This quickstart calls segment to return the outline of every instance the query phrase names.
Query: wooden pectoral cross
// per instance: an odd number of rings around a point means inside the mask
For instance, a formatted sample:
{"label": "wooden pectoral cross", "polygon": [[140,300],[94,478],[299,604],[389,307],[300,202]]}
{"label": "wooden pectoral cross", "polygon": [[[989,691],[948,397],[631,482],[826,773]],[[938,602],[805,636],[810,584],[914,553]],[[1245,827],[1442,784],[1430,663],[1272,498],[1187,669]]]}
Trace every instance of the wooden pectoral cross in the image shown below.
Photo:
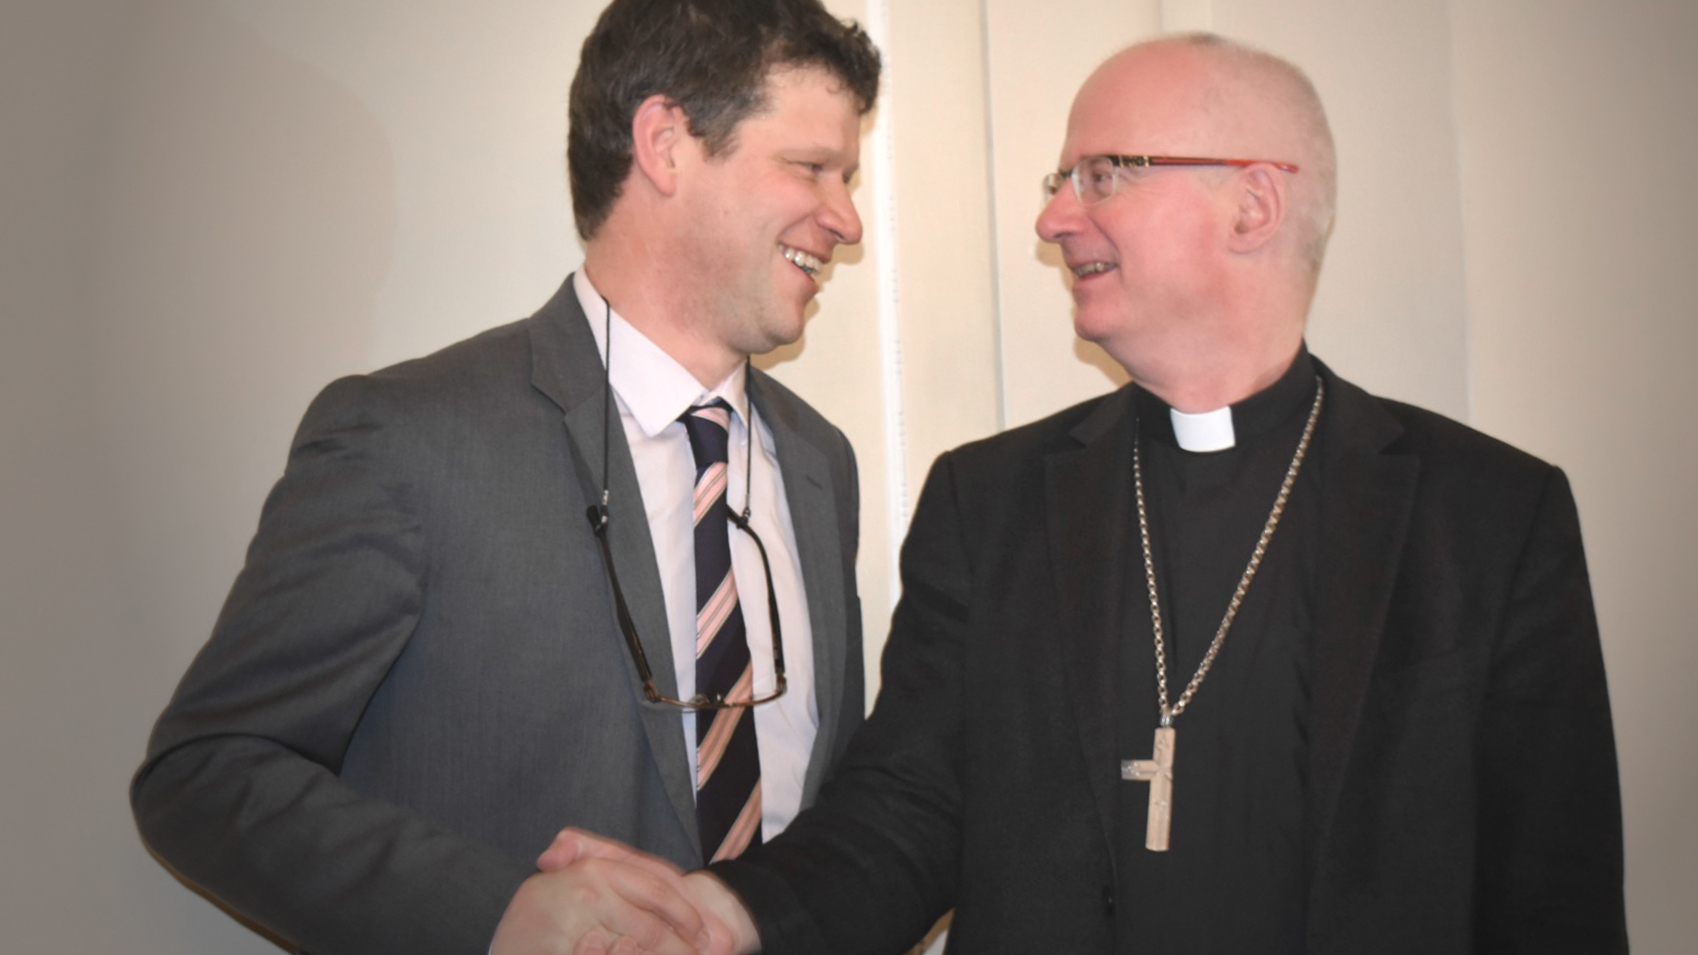
{"label": "wooden pectoral cross", "polygon": [[1164,852],[1168,850],[1171,819],[1173,770],[1176,730],[1172,727],[1160,727],[1155,730],[1152,759],[1146,760],[1122,760],[1121,776],[1124,781],[1150,782],[1146,836],[1146,850]]}

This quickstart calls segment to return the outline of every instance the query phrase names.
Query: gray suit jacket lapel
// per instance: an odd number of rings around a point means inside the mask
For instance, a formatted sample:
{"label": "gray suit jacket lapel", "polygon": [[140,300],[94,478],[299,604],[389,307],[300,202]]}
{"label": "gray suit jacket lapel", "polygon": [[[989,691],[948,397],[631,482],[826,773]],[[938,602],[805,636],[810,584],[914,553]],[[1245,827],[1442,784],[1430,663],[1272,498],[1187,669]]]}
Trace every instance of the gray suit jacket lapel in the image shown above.
{"label": "gray suit jacket lapel", "polygon": [[817,794],[833,750],[834,735],[844,729],[834,717],[841,705],[840,695],[845,687],[847,598],[841,585],[844,573],[837,531],[839,499],[833,488],[827,457],[801,432],[793,410],[778,391],[767,386],[766,375],[752,369],[748,379],[749,398],[773,435],[801,567],[813,643],[816,699],[820,722],[805,778],[802,805],[810,805]]}
{"label": "gray suit jacket lapel", "polygon": [[[665,604],[651,537],[630,451],[617,417],[606,427],[603,397],[603,370],[589,325],[569,279],[538,315],[531,332],[533,348],[532,385],[562,407],[566,431],[586,501],[600,499],[604,429],[611,442],[606,480],[610,491],[611,544],[621,586],[659,691],[675,697],[677,684]],[[647,703],[634,663],[626,656],[628,682],[641,713],[647,739],[674,810],[699,849],[692,783],[679,712],[675,707]],[[611,592],[602,581],[584,585],[586,593],[602,591],[611,604]]]}

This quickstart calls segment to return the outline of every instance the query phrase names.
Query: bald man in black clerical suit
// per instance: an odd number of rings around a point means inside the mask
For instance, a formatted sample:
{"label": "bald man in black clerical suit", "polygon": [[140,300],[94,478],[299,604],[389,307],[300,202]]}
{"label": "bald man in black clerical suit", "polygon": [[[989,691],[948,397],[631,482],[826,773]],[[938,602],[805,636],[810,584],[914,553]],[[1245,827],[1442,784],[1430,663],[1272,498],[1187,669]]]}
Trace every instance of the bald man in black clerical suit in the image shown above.
{"label": "bald man in black clerical suit", "polygon": [[1290,63],[1211,35],[1185,35],[1130,47],[1099,68],[1078,93],[1038,234],[1059,247],[1070,274],[1078,332],[1122,362],[1136,383],[1038,422],[943,454],[928,478],[902,554],[903,593],[885,655],[880,699],[817,803],[774,843],[676,885],[724,922],[740,952],[899,953],[951,907],[950,953],[1328,953],[1597,953],[1625,951],[1620,804],[1610,710],[1574,501],[1560,470],[1438,415],[1364,393],[1306,352],[1303,331],[1333,214],[1335,158],[1324,115],[1311,83]]}

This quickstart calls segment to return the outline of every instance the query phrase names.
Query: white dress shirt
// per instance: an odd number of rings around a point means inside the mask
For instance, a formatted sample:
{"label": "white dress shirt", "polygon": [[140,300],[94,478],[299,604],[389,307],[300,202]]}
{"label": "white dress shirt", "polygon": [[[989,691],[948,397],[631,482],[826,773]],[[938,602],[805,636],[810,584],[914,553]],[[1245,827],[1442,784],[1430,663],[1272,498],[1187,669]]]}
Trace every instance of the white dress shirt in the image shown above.
{"label": "white dress shirt", "polygon": [[[680,700],[695,694],[696,623],[693,508],[695,461],[681,417],[689,407],[722,397],[733,409],[729,444],[728,503],[735,513],[751,500],[749,523],[767,547],[781,623],[788,690],[780,699],[754,708],[762,780],[763,840],[779,834],[799,811],[806,772],[818,725],[812,633],[792,522],[771,431],[757,416],[752,476],[748,464],[750,407],[745,388],[745,364],[712,389],[706,389],[683,366],[612,310],[611,384],[636,470],[663,589]],[[775,684],[765,576],[757,546],[747,535],[732,527],[730,535],[731,558],[752,661],[755,697],[771,693]],[[608,307],[581,269],[575,274],[574,287],[596,340],[599,356],[607,357]],[[684,710],[681,717],[692,780],[696,772],[695,713]]]}

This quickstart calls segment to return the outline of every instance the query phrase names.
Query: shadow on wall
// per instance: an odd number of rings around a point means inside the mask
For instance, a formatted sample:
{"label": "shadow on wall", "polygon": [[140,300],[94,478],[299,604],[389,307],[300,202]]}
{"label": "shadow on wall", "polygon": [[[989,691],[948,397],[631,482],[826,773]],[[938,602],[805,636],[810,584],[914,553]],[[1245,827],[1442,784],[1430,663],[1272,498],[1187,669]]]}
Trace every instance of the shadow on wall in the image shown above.
{"label": "shadow on wall", "polygon": [[0,917],[9,947],[35,950],[235,953],[276,949],[180,889],[140,848],[125,798],[125,784],[140,761],[149,727],[211,624],[303,404],[324,379],[361,363],[374,299],[387,269],[396,217],[394,164],[383,132],[363,105],[309,67],[279,53],[209,0],[32,0],[4,8],[8,91],[30,98],[24,109],[7,108],[7,135],[29,147],[0,156],[7,189],[28,188],[27,202],[7,200],[6,230],[30,255],[0,263],[8,329],[16,322],[21,339],[7,338],[3,427],[8,439],[0,612],[7,636],[0,692],[0,746],[21,767],[0,784]]}
{"label": "shadow on wall", "polygon": [[[109,68],[108,114],[90,187],[96,222],[84,262],[89,276],[83,369],[93,418],[90,433],[64,437],[96,446],[105,551],[122,608],[123,631],[79,635],[88,650],[60,647],[55,654],[94,657],[103,673],[84,671],[64,687],[43,686],[43,708],[125,706],[98,723],[66,720],[92,736],[60,752],[106,754],[73,758],[71,785],[105,794],[98,818],[79,821],[80,849],[44,844],[24,848],[50,872],[55,858],[85,859],[135,841],[123,785],[141,759],[148,730],[193,653],[205,640],[253,528],[265,492],[281,472],[290,435],[311,394],[335,376],[364,368],[374,304],[389,268],[398,214],[395,163],[386,133],[369,109],[339,84],[270,44],[212,0],[148,0],[127,10],[128,29]],[[116,932],[135,950],[230,951],[264,943],[183,892],[137,851],[104,907],[117,914],[79,926],[91,951]]]}
{"label": "shadow on wall", "polygon": [[290,433],[312,394],[332,378],[364,367],[375,299],[388,271],[396,227],[396,177],[390,144],[373,114],[348,91],[308,65],[277,50],[210,0],[157,0],[136,10],[125,53],[115,69],[116,96],[102,172],[92,340],[122,557],[148,633],[163,638],[162,670],[175,675],[205,637],[269,485],[280,472]]}

